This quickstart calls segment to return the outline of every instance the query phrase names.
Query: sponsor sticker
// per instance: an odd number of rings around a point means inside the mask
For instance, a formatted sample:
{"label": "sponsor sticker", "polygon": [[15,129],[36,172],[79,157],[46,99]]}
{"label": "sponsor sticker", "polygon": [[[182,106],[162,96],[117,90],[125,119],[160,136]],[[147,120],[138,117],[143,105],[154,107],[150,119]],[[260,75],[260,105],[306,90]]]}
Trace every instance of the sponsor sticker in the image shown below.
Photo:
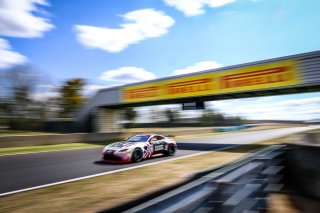
{"label": "sponsor sticker", "polygon": [[159,151],[164,149],[162,148],[165,146],[161,145],[155,145],[155,151]]}

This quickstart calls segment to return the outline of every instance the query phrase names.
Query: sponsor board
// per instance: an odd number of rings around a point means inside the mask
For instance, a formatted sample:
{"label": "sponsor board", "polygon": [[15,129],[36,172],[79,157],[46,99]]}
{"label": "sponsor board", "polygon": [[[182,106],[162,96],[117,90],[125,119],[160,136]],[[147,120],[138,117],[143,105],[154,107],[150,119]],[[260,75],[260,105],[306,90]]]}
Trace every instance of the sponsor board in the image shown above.
{"label": "sponsor board", "polygon": [[160,99],[163,95],[162,96],[161,84],[159,83],[148,83],[150,84],[145,84],[134,86],[126,87],[122,88],[122,100],[125,102],[148,101],[151,100],[155,100]]}
{"label": "sponsor board", "polygon": [[172,79],[159,81],[152,83],[138,84],[138,85],[123,87],[122,90],[122,100],[125,102],[138,102],[158,100],[172,99],[220,94],[244,91],[250,91],[262,89],[282,87],[296,85],[300,83],[298,66],[296,60],[287,60],[284,61],[269,63],[242,68],[237,68],[229,70],[220,71]]}
{"label": "sponsor board", "polygon": [[210,93],[215,89],[215,79],[213,74],[201,74],[201,75],[185,77],[152,83],[149,83],[132,86],[124,87],[122,90],[122,100],[125,102],[149,101],[153,100],[170,99],[180,98],[194,96],[202,95],[206,95]]}
{"label": "sponsor board", "polygon": [[297,62],[292,60],[286,61],[278,62],[256,66],[231,70],[223,72],[218,72],[217,75],[219,79],[219,92],[225,93],[243,91],[248,91],[269,88],[281,87],[299,84],[300,82],[298,74],[297,66]]}

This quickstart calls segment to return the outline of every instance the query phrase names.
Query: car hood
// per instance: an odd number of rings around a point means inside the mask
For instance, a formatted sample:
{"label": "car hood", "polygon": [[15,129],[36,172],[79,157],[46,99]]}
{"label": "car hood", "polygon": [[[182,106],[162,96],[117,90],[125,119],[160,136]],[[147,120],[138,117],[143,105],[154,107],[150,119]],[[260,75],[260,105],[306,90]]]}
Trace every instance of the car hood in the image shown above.
{"label": "car hood", "polygon": [[110,144],[111,145],[106,146],[106,148],[112,150],[116,150],[124,148],[129,148],[137,146],[138,143],[134,142],[122,141],[123,142],[118,142]]}

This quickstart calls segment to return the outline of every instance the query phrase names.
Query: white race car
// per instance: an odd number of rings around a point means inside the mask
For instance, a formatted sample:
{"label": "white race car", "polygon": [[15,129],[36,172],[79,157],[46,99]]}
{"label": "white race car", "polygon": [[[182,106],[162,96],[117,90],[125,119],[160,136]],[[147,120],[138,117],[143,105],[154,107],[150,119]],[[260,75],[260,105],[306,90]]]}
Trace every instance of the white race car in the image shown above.
{"label": "white race car", "polygon": [[102,157],[102,161],[109,162],[138,162],[144,159],[149,158],[156,155],[170,155],[168,156],[174,155],[177,149],[176,141],[170,138],[161,135],[153,134],[140,134],[131,137],[124,141],[113,143],[107,146],[103,150]]}

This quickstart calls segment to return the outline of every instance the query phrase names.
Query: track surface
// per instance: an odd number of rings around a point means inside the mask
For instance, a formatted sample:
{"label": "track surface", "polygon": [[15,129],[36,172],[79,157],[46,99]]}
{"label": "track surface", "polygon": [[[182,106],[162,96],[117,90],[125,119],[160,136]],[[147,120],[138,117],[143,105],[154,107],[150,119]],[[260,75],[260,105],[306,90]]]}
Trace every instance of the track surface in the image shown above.
{"label": "track surface", "polygon": [[101,148],[95,148],[39,153],[4,156],[0,156],[0,194],[8,192],[66,180],[120,169],[169,159],[215,149],[237,144],[247,144],[275,138],[310,129],[312,127],[296,127],[294,128],[288,128],[247,132],[235,133],[178,140],[178,150],[176,155],[172,157],[160,157],[146,160],[142,162],[134,164],[107,164],[95,163],[101,157]]}

